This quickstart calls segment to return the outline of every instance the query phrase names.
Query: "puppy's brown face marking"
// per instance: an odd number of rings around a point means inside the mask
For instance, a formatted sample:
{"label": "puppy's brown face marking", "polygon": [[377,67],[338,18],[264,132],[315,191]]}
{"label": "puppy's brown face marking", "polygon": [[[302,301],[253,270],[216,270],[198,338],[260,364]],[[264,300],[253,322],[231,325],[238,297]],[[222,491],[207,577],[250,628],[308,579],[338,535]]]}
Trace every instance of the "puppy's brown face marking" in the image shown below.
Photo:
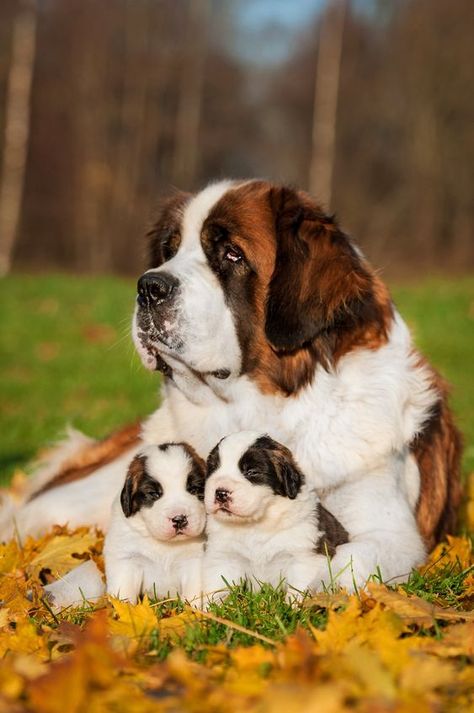
{"label": "puppy's brown face marking", "polygon": [[146,457],[141,455],[136,455],[130,464],[120,499],[123,512],[127,518],[135,514],[142,508],[149,508],[162,496],[163,492],[162,485],[146,473]]}
{"label": "puppy's brown face marking", "polygon": [[311,381],[317,363],[329,367],[350,350],[358,347],[377,348],[386,342],[392,318],[392,305],[387,291],[331,217],[325,215],[306,194],[260,181],[254,181],[228,191],[213,208],[204,224],[201,239],[209,264],[218,277],[235,320],[242,353],[242,372],[252,377],[264,392],[280,391],[289,396]]}
{"label": "puppy's brown face marking", "polygon": [[289,449],[267,436],[262,436],[255,441],[241,457],[238,464],[240,470],[247,480],[254,485],[263,485],[271,488],[274,494],[293,499],[297,497],[305,480],[304,475],[298,467]]}

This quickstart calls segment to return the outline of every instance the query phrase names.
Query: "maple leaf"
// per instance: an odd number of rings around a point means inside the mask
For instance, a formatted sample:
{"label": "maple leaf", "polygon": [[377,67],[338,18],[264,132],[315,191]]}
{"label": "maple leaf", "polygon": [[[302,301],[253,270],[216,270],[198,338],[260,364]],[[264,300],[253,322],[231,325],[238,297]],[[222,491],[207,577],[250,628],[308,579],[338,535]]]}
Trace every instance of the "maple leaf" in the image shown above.
{"label": "maple leaf", "polygon": [[0,545],[0,574],[4,574],[9,573],[16,567],[20,557],[20,549],[16,540],[12,540],[8,542]]}
{"label": "maple leaf", "polygon": [[76,649],[64,659],[51,665],[48,672],[28,685],[28,694],[33,710],[38,713],[72,713],[90,709],[84,704],[95,691],[112,687],[118,670],[123,661],[110,647],[107,640],[107,620],[104,612],[100,612],[92,618],[86,628],[75,637]]}
{"label": "maple leaf", "polygon": [[49,650],[47,642],[40,632],[37,626],[28,619],[24,619],[18,621],[13,629],[5,628],[0,632],[0,658],[4,656],[8,652],[15,652],[23,654],[34,654],[44,660],[49,659]]}
{"label": "maple leaf", "polygon": [[176,639],[185,633],[186,627],[191,623],[198,621],[200,615],[190,608],[178,614],[158,619],[154,608],[150,603],[146,594],[142,601],[134,605],[128,602],[110,597],[110,601],[113,608],[114,616],[110,622],[110,632],[114,635],[130,640],[122,642],[127,649],[132,645],[148,635],[153,630],[157,630],[161,637]]}
{"label": "maple leaf", "polygon": [[112,597],[110,599],[115,616],[111,619],[109,628],[111,633],[117,635],[131,639],[137,639],[147,634],[157,626],[157,618],[154,610],[151,606],[147,596],[145,596],[142,602],[135,604]]}
{"label": "maple leaf", "polygon": [[429,559],[426,565],[420,568],[420,572],[424,573],[429,571],[434,572],[444,567],[449,564],[456,565],[461,569],[467,569],[473,564],[472,547],[470,539],[466,537],[455,537],[448,534],[447,543],[443,542],[437,545],[430,555]]}
{"label": "maple leaf", "polygon": [[31,609],[32,605],[31,597],[29,595],[29,585],[22,571],[18,570],[8,574],[4,575],[0,578],[0,599],[2,607],[8,608],[10,620],[15,622],[19,616],[23,616]]}
{"label": "maple leaf", "polygon": [[80,528],[74,532],[54,535],[43,540],[35,541],[33,546],[38,552],[29,558],[26,567],[31,578],[38,578],[42,570],[50,570],[54,578],[59,577],[78,565],[81,559],[88,559],[97,545],[98,535],[86,528]]}
{"label": "maple leaf", "polygon": [[403,620],[407,623],[417,625],[423,627],[430,627],[434,625],[435,620],[454,621],[464,620],[465,621],[474,621],[474,612],[468,612],[436,605],[418,597],[406,595],[402,590],[391,590],[382,585],[370,583],[367,588],[371,598],[372,598],[397,614]]}
{"label": "maple leaf", "polygon": [[442,637],[438,639],[426,638],[423,641],[423,650],[441,657],[474,656],[474,623],[461,623],[450,626],[443,630]]}

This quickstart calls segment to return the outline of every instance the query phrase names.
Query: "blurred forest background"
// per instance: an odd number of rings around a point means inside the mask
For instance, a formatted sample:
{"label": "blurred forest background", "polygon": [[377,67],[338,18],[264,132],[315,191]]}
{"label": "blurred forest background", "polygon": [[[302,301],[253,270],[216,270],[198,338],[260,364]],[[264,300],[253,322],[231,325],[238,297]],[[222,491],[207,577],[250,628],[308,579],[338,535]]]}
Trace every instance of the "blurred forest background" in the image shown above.
{"label": "blurred forest background", "polygon": [[5,273],[11,268],[138,273],[143,263],[142,230],[157,199],[175,186],[190,190],[221,176],[262,176],[297,184],[312,191],[328,209],[337,213],[346,229],[358,238],[370,257],[385,270],[468,269],[474,265],[474,211],[472,195],[474,165],[473,0],[113,0],[0,0],[0,268]]}

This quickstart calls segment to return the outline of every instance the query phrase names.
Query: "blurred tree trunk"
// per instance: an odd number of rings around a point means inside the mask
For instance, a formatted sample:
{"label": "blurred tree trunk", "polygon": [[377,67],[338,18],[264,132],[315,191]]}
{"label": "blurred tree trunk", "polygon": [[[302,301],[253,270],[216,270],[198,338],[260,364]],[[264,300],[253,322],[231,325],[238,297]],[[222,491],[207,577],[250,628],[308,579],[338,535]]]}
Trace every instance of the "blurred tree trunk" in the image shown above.
{"label": "blurred tree trunk", "polygon": [[[146,60],[150,53],[150,45],[157,32],[153,19],[152,4],[147,0],[137,4],[129,0],[123,6],[123,77],[118,110],[119,126],[118,137],[112,146],[113,154],[110,158],[110,164],[114,166],[114,178],[112,187],[110,211],[112,218],[110,222],[115,237],[114,250],[114,261],[116,262],[129,251],[130,238],[136,235],[136,218],[141,195],[143,182],[142,178],[146,159],[144,147],[146,142],[145,127],[149,87],[160,74],[161,66]],[[153,139],[159,135],[159,125],[157,119],[152,129]]]}
{"label": "blurred tree trunk", "polygon": [[37,15],[37,8],[35,0],[22,0],[14,25],[6,104],[5,134],[0,189],[0,276],[9,273],[20,220],[25,179],[25,172],[30,130],[30,111],[31,89],[35,58]]}
{"label": "blurred tree trunk", "polygon": [[348,0],[333,0],[321,21],[314,95],[311,159],[310,163],[309,190],[328,210],[331,206],[333,172],[334,168],[337,109],[342,48],[345,18]]}
{"label": "blurred tree trunk", "polygon": [[188,189],[193,187],[196,174],[198,155],[198,137],[201,112],[207,38],[206,30],[208,22],[210,5],[209,0],[190,0],[188,7],[187,34],[187,44],[180,78],[174,159],[173,164],[173,180],[179,187]]}
{"label": "blurred tree trunk", "polygon": [[105,220],[109,207],[108,198],[113,177],[111,167],[108,161],[109,147],[108,123],[116,108],[111,98],[112,90],[111,72],[115,71],[114,63],[110,60],[113,35],[117,30],[115,5],[109,9],[98,0],[81,1],[77,23],[77,53],[76,57],[77,89],[76,109],[74,115],[78,161],[75,239],[75,249],[77,265],[81,270],[106,271],[110,269],[112,249],[110,235],[105,229]]}

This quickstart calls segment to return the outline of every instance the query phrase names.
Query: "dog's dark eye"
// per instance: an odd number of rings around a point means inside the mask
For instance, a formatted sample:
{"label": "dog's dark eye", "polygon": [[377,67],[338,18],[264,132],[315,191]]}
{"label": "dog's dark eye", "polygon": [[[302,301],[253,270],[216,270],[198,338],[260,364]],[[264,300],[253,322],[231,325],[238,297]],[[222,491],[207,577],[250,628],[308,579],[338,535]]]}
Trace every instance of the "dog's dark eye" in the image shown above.
{"label": "dog's dark eye", "polygon": [[229,237],[229,231],[225,227],[218,224],[211,224],[208,229],[210,238],[213,243],[218,243],[223,241]]}
{"label": "dog's dark eye", "polygon": [[224,254],[224,258],[228,261],[232,263],[238,263],[243,260],[243,256],[234,246],[226,248]]}
{"label": "dog's dark eye", "polygon": [[245,471],[245,477],[250,480],[252,480],[259,479],[261,476],[261,472],[255,469],[249,469]]}
{"label": "dog's dark eye", "polygon": [[204,486],[202,485],[192,485],[187,487],[187,491],[192,495],[196,497],[200,500],[204,500]]}

